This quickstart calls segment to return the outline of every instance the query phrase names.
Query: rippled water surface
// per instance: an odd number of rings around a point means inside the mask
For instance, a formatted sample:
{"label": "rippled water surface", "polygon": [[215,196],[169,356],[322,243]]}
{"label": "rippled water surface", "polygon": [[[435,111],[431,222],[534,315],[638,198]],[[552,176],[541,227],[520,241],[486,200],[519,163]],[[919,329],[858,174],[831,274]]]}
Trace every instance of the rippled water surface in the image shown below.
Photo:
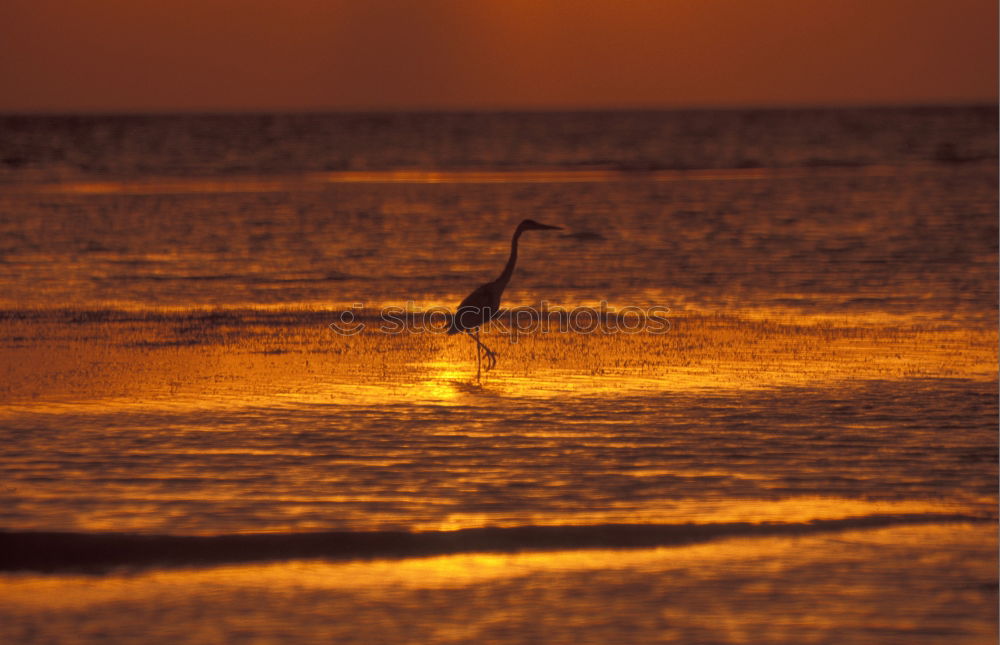
{"label": "rippled water surface", "polygon": [[[996,640],[997,370],[997,133],[995,108],[776,112],[24,118],[0,118],[0,542],[0,638],[6,642],[505,642],[988,643]],[[499,356],[497,368],[477,379],[473,341],[443,333],[443,312],[504,268],[514,227],[526,216],[564,229],[523,234],[516,273],[503,298],[510,310],[481,337]]]}

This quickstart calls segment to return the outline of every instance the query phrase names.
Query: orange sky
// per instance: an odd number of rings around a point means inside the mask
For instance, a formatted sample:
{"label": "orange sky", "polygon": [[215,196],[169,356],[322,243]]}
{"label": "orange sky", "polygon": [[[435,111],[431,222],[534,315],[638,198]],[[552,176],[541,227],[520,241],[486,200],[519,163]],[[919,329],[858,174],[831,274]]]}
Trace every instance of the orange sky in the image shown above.
{"label": "orange sky", "polygon": [[997,101],[997,0],[1,0],[0,11],[0,111],[46,111],[323,109],[639,107],[987,102]]}

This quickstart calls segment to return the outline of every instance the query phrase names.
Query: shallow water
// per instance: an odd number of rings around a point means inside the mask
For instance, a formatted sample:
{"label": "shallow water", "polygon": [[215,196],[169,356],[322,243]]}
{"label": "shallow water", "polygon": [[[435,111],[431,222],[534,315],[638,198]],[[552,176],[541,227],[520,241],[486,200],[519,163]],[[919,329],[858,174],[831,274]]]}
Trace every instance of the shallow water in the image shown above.
{"label": "shallow water", "polygon": [[[0,193],[0,465],[1,615],[5,642],[143,641],[550,642],[993,642],[996,638],[997,203],[995,110],[967,109],[786,112],[2,119]],[[503,302],[513,310],[482,337],[500,355],[498,367],[477,381],[473,342],[443,333],[440,312],[501,271],[513,228],[526,215],[565,229],[522,236],[518,269]],[[524,310],[543,304],[547,330]],[[605,333],[638,320],[642,329]]]}

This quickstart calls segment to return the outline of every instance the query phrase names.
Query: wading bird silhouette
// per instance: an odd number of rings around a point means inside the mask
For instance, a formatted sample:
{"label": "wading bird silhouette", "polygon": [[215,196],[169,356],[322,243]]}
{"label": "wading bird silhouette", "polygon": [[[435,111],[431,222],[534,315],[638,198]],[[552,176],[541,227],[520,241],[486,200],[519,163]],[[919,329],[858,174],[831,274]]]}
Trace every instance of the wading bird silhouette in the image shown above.
{"label": "wading bird silhouette", "polygon": [[512,238],[510,256],[504,269],[498,278],[491,282],[481,285],[461,302],[452,318],[448,333],[450,335],[462,332],[468,333],[477,344],[477,380],[481,378],[482,358],[484,352],[488,362],[486,372],[496,366],[496,354],[479,340],[479,328],[500,314],[500,301],[504,290],[510,281],[516,264],[519,238],[525,230],[561,230],[561,227],[542,224],[530,219],[525,219],[517,227]]}

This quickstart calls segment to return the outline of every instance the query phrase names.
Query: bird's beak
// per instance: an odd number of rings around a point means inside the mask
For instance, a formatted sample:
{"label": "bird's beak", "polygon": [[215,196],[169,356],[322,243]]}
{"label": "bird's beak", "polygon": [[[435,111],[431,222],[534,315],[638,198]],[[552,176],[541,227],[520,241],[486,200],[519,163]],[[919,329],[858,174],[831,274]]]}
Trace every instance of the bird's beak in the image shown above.
{"label": "bird's beak", "polygon": [[563,230],[563,227],[557,226],[553,226],[541,224],[538,224],[539,231],[540,230]]}

